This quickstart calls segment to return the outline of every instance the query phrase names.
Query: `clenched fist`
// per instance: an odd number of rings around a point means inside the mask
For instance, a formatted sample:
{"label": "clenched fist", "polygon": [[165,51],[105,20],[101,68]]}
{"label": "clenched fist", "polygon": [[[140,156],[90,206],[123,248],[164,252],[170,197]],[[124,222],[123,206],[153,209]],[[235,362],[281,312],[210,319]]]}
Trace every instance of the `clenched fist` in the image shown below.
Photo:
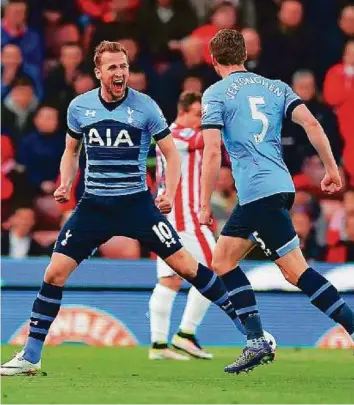
{"label": "clenched fist", "polygon": [[206,206],[201,208],[199,216],[199,222],[202,226],[203,225],[211,226],[213,223],[212,211],[210,206]]}
{"label": "clenched fist", "polygon": [[54,197],[57,202],[62,203],[68,202],[70,198],[70,188],[66,186],[62,185],[61,185],[55,190],[54,195]]}
{"label": "clenched fist", "polygon": [[171,212],[173,205],[173,199],[168,196],[165,194],[161,194],[156,197],[155,202],[156,205],[162,214],[167,214]]}
{"label": "clenched fist", "polygon": [[342,183],[340,175],[338,169],[330,171],[327,171],[321,183],[321,190],[329,194],[333,194],[341,190],[342,186]]}

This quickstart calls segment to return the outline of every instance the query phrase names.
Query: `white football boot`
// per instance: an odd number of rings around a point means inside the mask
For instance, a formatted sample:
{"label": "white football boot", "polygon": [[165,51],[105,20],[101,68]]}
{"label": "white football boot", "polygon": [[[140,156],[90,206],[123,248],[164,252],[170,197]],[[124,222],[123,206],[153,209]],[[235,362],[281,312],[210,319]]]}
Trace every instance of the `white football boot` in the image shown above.
{"label": "white football boot", "polygon": [[152,360],[176,360],[185,361],[190,360],[190,357],[181,354],[174,351],[167,347],[165,348],[150,348],[149,351],[149,359]]}
{"label": "white football boot", "polygon": [[201,347],[195,336],[196,335],[181,333],[183,332],[179,332],[174,335],[172,341],[172,345],[176,348],[185,352],[196,358],[210,360],[213,358],[213,354],[206,351]]}
{"label": "white football boot", "polygon": [[40,371],[41,367],[41,360],[34,364],[28,361],[23,358],[24,350],[18,353],[9,361],[1,365],[0,371],[0,375],[3,376],[29,375],[35,375]]}

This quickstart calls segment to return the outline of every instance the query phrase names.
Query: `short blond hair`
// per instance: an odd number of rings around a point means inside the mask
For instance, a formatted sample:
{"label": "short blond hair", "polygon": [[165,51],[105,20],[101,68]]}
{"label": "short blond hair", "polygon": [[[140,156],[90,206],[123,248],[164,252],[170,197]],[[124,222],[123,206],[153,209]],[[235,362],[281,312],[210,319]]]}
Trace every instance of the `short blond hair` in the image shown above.
{"label": "short blond hair", "polygon": [[95,49],[94,58],[93,60],[96,67],[100,66],[101,57],[104,52],[116,53],[123,52],[126,56],[128,60],[128,55],[127,51],[124,46],[122,46],[119,42],[115,41],[102,41]]}

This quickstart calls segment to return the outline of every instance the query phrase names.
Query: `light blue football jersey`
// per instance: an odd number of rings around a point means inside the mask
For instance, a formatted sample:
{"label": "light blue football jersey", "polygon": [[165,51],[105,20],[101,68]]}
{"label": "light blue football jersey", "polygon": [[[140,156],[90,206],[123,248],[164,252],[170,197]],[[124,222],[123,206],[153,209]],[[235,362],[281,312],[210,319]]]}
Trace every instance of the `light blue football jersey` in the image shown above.
{"label": "light blue football jersey", "polygon": [[85,192],[99,196],[118,196],[131,194],[147,190],[146,175],[146,162],[152,135],[157,140],[162,139],[170,133],[167,123],[158,105],[148,96],[128,87],[125,97],[118,102],[108,103],[101,97],[100,89],[96,88],[73,99],[68,108],[67,121],[69,135],[77,139],[83,138],[86,155],[85,186]]}
{"label": "light blue football jersey", "polygon": [[202,100],[202,129],[213,128],[221,129],[224,143],[230,157],[233,175],[237,189],[240,205],[244,204],[275,194],[283,192],[294,192],[294,185],[290,174],[282,158],[281,139],[281,130],[284,117],[290,116],[295,107],[302,103],[301,99],[295,94],[289,86],[278,80],[271,80],[250,72],[244,71],[240,72],[234,72],[210,87],[204,92]]}

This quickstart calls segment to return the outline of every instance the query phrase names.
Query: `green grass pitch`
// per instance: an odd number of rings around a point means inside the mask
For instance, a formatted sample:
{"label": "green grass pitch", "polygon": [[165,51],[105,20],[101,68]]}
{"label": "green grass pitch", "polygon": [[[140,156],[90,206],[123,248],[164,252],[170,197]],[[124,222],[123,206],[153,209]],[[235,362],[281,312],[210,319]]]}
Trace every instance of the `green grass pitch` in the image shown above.
{"label": "green grass pitch", "polygon": [[[218,404],[257,403],[354,403],[354,358],[351,350],[289,349],[278,349],[276,361],[270,365],[259,367],[248,375],[227,375],[223,373],[223,367],[232,361],[241,348],[210,348],[216,358],[211,361],[193,359],[188,362],[164,361],[148,361],[147,356],[147,347],[125,348],[92,347],[77,345],[65,345],[57,347],[45,347],[42,369],[47,375],[31,377],[2,377],[1,402],[5,404],[15,403],[58,404],[94,403],[98,404],[129,403],[159,404],[208,403]],[[2,346],[2,361],[10,359],[14,351],[14,347]]]}

